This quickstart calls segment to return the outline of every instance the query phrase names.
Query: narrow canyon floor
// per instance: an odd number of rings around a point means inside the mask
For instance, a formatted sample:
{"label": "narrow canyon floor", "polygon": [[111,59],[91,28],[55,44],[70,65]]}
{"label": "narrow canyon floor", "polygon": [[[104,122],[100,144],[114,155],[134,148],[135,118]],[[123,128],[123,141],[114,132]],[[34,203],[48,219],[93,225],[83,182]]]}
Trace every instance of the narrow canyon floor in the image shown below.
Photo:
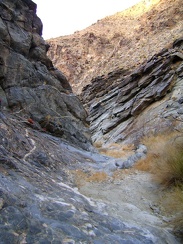
{"label": "narrow canyon floor", "polygon": [[[109,215],[131,224],[143,227],[153,228],[155,227],[161,229],[165,233],[174,231],[171,222],[172,216],[168,213],[164,207],[164,201],[168,196],[169,193],[153,179],[153,175],[148,172],[138,170],[134,167],[127,169],[121,169],[115,170],[111,173],[110,173],[104,169],[87,171],[85,169],[76,170],[74,173],[74,181],[80,193],[95,201],[100,202],[103,207],[104,214]],[[173,240],[165,238],[167,243],[174,243]],[[128,152],[129,156],[130,152]]]}

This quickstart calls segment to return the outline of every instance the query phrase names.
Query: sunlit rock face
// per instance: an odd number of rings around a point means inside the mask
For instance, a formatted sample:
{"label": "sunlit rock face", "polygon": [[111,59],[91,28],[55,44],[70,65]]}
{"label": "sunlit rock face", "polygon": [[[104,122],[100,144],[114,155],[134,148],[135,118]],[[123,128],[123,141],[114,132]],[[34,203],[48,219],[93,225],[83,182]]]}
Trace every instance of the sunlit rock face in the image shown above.
{"label": "sunlit rock face", "polygon": [[132,71],[138,67],[143,62],[148,60],[154,55],[166,47],[177,38],[181,37],[183,22],[182,15],[183,9],[182,0],[152,0],[150,1],[142,1],[135,6],[120,13],[120,8],[118,13],[100,20],[96,23],[81,31],[77,31],[73,35],[65,36],[47,40],[50,45],[50,48],[48,54],[56,67],[62,71],[63,71],[72,86],[75,93],[80,94],[83,87],[90,83],[93,77],[105,75],[117,69]]}
{"label": "sunlit rock face", "polygon": [[72,92],[72,90],[65,76],[58,70],[53,67],[51,60],[47,57],[47,53],[49,46],[45,42],[41,36],[42,32],[42,23],[36,14],[36,4],[29,0],[23,1],[18,0],[16,1],[4,0],[0,2],[0,11],[1,15],[0,22],[0,47],[1,51],[0,56],[0,94],[2,102],[2,106],[7,109],[11,109],[12,112],[16,113],[24,119],[31,118],[37,125],[39,129],[43,129],[53,134],[61,137],[84,148],[90,148],[90,135],[85,122],[87,114],[80,101]]}
{"label": "sunlit rock face", "polygon": [[155,134],[173,130],[182,131],[183,125],[183,113],[182,109],[183,93],[183,37],[174,42],[172,46],[168,49],[164,49],[131,73],[121,70],[117,70],[106,75],[94,78],[91,84],[85,87],[81,95],[83,100],[89,112],[89,118],[93,141],[107,143],[111,143],[115,142],[122,143],[137,143],[145,136],[149,134]]}

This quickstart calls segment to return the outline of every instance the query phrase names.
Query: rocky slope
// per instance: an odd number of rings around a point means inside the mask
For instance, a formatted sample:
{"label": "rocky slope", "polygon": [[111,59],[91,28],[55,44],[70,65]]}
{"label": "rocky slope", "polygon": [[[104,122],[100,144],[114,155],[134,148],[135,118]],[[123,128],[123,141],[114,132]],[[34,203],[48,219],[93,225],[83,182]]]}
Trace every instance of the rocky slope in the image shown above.
{"label": "rocky slope", "polygon": [[150,134],[154,134],[175,130],[182,131],[183,125],[182,109],[183,89],[183,37],[174,42],[172,47],[168,49],[164,49],[159,53],[155,55],[149,60],[137,68],[134,72],[130,73],[123,70],[115,70],[107,75],[94,78],[91,84],[85,87],[81,95],[83,102],[89,112],[89,117],[90,127],[92,134],[93,141],[110,144],[114,142],[128,144],[134,143],[138,145],[140,139],[146,135]]}
{"label": "rocky slope", "polygon": [[[51,61],[46,55],[48,47],[41,36],[42,24],[36,13],[36,5],[30,0],[1,0],[0,5],[0,45],[1,49],[0,62],[0,95],[1,100],[0,123],[0,244],[26,243],[30,244],[43,243],[68,243],[92,243],[96,244],[103,243],[163,243],[181,243],[172,233],[172,227],[163,224],[157,225],[163,218],[157,217],[155,222],[152,222],[153,214],[145,213],[139,208],[142,216],[146,217],[145,223],[138,219],[128,220],[123,214],[120,219],[117,211],[111,211],[113,204],[88,198],[85,194],[81,194],[76,187],[75,175],[80,171],[88,174],[102,172],[109,176],[117,169],[121,159],[117,159],[98,154],[92,146],[90,140],[90,133],[86,120],[87,114],[78,97],[74,95],[67,80],[61,72],[54,68]],[[179,54],[174,55],[174,60],[179,77],[180,75],[177,66],[181,58]],[[142,145],[134,154],[145,153]],[[124,208],[124,212],[132,210]],[[178,48],[181,41],[176,44]]]}
{"label": "rocky slope", "polygon": [[56,67],[63,71],[71,84],[75,93],[80,94],[83,87],[90,83],[91,79],[96,76],[105,75],[116,69],[121,69],[131,71],[144,61],[146,61],[151,58],[154,54],[158,53],[176,39],[182,36],[183,32],[183,20],[182,15],[183,9],[182,0],[152,0],[150,1],[143,1],[131,8],[100,20],[96,23],[82,31],[75,32],[74,34],[47,40],[51,47],[50,48],[48,54]]}
{"label": "rocky slope", "polygon": [[[73,171],[77,172],[79,170],[90,173],[90,170],[96,171],[96,167],[102,171],[106,171],[106,163],[112,161],[108,157],[81,150],[68,144],[61,139],[44,132],[40,132],[29,127],[16,116],[0,112],[0,139],[1,143],[0,150],[0,243],[5,244],[26,243],[30,244],[37,243],[107,243],[163,243],[181,243],[171,233],[171,226],[165,224],[161,218],[153,216],[154,214],[139,208],[138,213],[146,219],[145,223],[142,223],[142,218],[138,219],[128,219],[124,216],[118,217],[119,211],[111,211],[114,206],[110,203],[92,199],[81,193],[77,189],[73,179]],[[123,208],[124,214],[131,210],[132,204],[130,208]]]}

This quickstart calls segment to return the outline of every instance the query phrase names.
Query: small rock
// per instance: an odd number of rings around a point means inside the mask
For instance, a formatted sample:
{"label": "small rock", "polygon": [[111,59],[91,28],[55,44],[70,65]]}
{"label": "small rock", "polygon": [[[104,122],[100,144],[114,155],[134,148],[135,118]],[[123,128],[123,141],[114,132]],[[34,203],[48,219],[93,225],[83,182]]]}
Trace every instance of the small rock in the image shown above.
{"label": "small rock", "polygon": [[147,147],[145,145],[141,144],[138,146],[138,150],[137,148],[136,152],[146,154],[147,152]]}

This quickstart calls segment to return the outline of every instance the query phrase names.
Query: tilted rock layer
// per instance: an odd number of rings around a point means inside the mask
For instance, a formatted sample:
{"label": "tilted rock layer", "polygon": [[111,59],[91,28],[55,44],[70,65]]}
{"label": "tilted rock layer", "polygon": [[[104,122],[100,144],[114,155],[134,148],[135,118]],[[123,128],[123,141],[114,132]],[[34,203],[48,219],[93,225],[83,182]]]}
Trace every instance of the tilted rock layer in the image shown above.
{"label": "tilted rock layer", "polygon": [[72,35],[60,37],[48,40],[50,47],[48,54],[56,67],[62,71],[63,71],[71,84],[75,93],[80,94],[83,87],[89,83],[93,77],[104,75],[116,69],[133,70],[140,64],[149,59],[183,34],[183,20],[182,16],[183,8],[182,0],[153,0],[149,1],[142,1],[135,6],[124,11],[100,20],[91,26],[81,31],[76,32]]}
{"label": "tilted rock layer", "polygon": [[182,106],[183,98],[183,37],[174,42],[172,48],[168,49],[164,49],[159,53],[155,55],[146,63],[138,67],[132,74],[122,70],[117,70],[108,74],[108,75],[94,78],[91,84],[85,87],[81,95],[83,100],[89,112],[89,118],[93,141],[109,143],[117,142],[124,143],[138,143],[141,138],[149,134],[155,134],[173,130],[182,131],[183,125],[183,110]]}
{"label": "tilted rock layer", "polygon": [[0,56],[0,94],[3,108],[9,108],[14,112],[26,119],[30,118],[37,123],[38,128],[43,129],[51,133],[64,138],[72,142],[85,148],[90,147],[89,139],[90,135],[85,123],[87,114],[78,98],[73,94],[70,86],[67,80],[61,72],[54,68],[51,61],[46,54],[48,46],[41,36],[42,32],[42,23],[36,14],[36,4],[29,0],[23,1],[18,0],[14,1],[8,0],[4,0],[0,2],[0,47],[1,51]]}

